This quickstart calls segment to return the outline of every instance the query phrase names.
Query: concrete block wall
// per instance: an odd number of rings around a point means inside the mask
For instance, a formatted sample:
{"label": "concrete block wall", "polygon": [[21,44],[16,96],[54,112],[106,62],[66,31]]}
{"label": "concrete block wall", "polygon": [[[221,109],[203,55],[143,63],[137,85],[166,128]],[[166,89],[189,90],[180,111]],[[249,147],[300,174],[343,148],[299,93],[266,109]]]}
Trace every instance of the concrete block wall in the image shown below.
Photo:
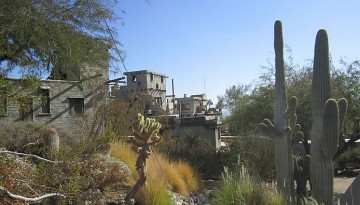
{"label": "concrete block wall", "polygon": [[[108,75],[103,76],[98,76],[83,82],[77,81],[53,80],[40,80],[41,85],[39,88],[39,95],[32,98],[32,116],[30,121],[51,126],[59,129],[63,129],[69,132],[77,132],[79,135],[79,126],[82,126],[81,122],[84,115],[90,117],[94,116],[94,105],[108,98],[108,87],[106,83]],[[16,102],[7,99],[6,106],[7,117],[1,120],[13,122],[23,121],[20,117],[20,108],[17,102]],[[83,115],[76,115],[70,113],[70,98],[78,98],[83,99]],[[50,113],[42,113],[42,108],[41,89],[49,89],[50,107]],[[16,83],[19,79],[8,79]],[[100,73],[91,73],[95,75]]]}

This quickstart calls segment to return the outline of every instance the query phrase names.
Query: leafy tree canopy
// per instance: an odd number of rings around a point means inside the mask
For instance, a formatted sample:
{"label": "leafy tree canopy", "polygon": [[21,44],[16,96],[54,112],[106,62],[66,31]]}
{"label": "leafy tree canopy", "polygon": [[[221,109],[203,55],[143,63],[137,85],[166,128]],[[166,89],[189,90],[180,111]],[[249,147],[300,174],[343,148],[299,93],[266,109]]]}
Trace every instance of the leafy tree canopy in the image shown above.
{"label": "leafy tree canopy", "polygon": [[[117,0],[2,0],[0,7],[0,65],[2,75],[6,75],[7,73],[15,68],[21,70],[24,76],[39,76],[45,71],[50,72],[55,68],[68,73],[75,69],[86,64],[94,66],[100,66],[110,58],[109,53],[107,49],[113,49],[117,52],[116,48],[119,43],[112,38],[107,33],[109,29],[106,22],[116,20],[113,9]],[[113,34],[115,32],[110,29]]]}
{"label": "leafy tree canopy", "polygon": [[[273,119],[274,91],[274,80],[273,82],[274,71],[273,67],[270,63],[270,66],[265,67],[265,72],[259,78],[258,82],[254,85],[242,85],[232,86],[226,90],[225,95],[218,96],[218,107],[223,107],[229,110],[230,114],[224,121],[227,127],[232,134],[241,135],[248,135],[257,131],[259,122],[266,118]],[[312,118],[311,95],[312,71],[312,62],[302,67],[293,64],[291,56],[285,66],[287,96],[289,100],[291,96],[297,96],[297,122],[301,125],[306,138],[311,131]],[[345,126],[345,132],[349,133],[353,131],[354,121],[360,117],[360,108],[357,103],[360,99],[360,63],[358,60],[348,63],[342,60],[339,68],[332,67],[332,92],[335,99],[343,97],[347,99],[349,104]]]}

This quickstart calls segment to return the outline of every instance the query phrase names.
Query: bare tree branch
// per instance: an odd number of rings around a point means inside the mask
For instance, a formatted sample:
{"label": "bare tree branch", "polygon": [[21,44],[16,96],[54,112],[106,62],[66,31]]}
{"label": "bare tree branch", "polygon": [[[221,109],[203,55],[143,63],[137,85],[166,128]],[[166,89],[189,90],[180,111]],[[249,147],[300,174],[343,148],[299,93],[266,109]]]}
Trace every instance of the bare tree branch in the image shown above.
{"label": "bare tree branch", "polygon": [[66,198],[63,194],[55,193],[46,194],[38,197],[30,198],[18,195],[13,194],[9,192],[9,191],[4,188],[0,186],[0,194],[5,195],[6,195],[11,198],[19,200],[26,202],[38,202],[44,199],[52,197],[59,197]]}
{"label": "bare tree branch", "polygon": [[60,162],[54,161],[44,158],[40,157],[36,155],[29,154],[16,152],[10,151],[0,151],[0,154],[11,154],[20,156],[31,157],[44,161],[50,163],[62,163]]}

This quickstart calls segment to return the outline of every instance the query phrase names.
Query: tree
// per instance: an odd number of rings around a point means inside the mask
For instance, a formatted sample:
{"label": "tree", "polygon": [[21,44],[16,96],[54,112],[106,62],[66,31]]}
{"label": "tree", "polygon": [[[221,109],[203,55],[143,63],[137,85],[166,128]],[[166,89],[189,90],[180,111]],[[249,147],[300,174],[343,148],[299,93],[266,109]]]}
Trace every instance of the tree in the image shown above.
{"label": "tree", "polygon": [[218,102],[216,106],[216,107],[221,108],[225,108],[229,110],[230,112],[234,112],[237,108],[238,105],[244,102],[249,94],[250,89],[251,85],[239,85],[235,86],[235,85],[227,89],[226,88],[225,95],[219,96],[218,97]]}
{"label": "tree", "polygon": [[[272,77],[274,74],[273,64],[265,67],[265,71],[259,78],[257,83],[251,87],[250,85],[233,86],[226,90],[225,95],[218,96],[218,102],[217,107],[222,106],[230,111],[230,115],[224,121],[235,134],[246,134],[256,132],[258,123],[264,118],[272,119],[273,93],[274,82]],[[311,91],[312,69],[312,61],[301,67],[293,64],[291,56],[285,64],[285,68],[287,92],[288,97],[297,96],[297,121],[301,126],[304,133],[304,138],[309,140],[309,134],[311,130],[311,117],[312,109],[310,95]],[[360,61],[356,60],[349,63],[343,60],[339,62],[343,65],[339,68],[332,67],[332,88],[335,98],[343,97],[347,99],[349,104],[348,113],[346,117],[345,128],[346,133],[353,132],[355,122],[360,116],[360,108],[357,103],[360,99]]]}
{"label": "tree", "polygon": [[332,72],[333,78],[332,85],[334,92],[334,96],[339,97],[343,97],[347,99],[349,104],[347,115],[347,119],[346,124],[345,131],[349,132],[353,130],[353,125],[360,116],[360,107],[357,105],[360,100],[360,61],[358,60],[349,63],[343,60],[340,60],[340,65],[343,66],[339,69],[333,69],[333,74]]}
{"label": "tree", "polygon": [[0,63],[1,73],[4,75],[15,68],[20,69],[25,76],[35,76],[39,77],[45,71],[51,73],[55,68],[63,74],[71,77],[75,70],[85,65],[99,66],[103,66],[109,57],[108,48],[112,49],[116,52],[120,52],[116,48],[119,43],[108,35],[108,31],[115,32],[108,27],[107,21],[111,21],[116,19],[113,9],[117,0],[109,0],[105,1],[95,0],[60,1],[56,0],[3,0],[0,7]]}

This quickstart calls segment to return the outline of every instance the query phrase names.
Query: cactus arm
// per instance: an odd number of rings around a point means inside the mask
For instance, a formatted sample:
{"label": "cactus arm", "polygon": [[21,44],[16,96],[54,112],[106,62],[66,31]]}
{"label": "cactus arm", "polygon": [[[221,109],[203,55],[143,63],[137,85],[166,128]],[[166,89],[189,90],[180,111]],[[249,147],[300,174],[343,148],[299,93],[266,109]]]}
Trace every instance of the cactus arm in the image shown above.
{"label": "cactus arm", "polygon": [[345,98],[341,98],[341,100],[340,98],[338,102],[339,110],[339,118],[340,122],[339,123],[340,130],[341,132],[344,125],[345,118],[347,110],[348,104],[347,100]]}
{"label": "cactus arm", "polygon": [[338,106],[337,101],[333,99],[329,99],[326,103],[325,105],[323,119],[323,128],[322,132],[323,134],[321,137],[320,141],[322,154],[323,154],[325,158],[332,158],[332,156],[336,153],[339,141],[338,135],[339,133],[339,110]]}

